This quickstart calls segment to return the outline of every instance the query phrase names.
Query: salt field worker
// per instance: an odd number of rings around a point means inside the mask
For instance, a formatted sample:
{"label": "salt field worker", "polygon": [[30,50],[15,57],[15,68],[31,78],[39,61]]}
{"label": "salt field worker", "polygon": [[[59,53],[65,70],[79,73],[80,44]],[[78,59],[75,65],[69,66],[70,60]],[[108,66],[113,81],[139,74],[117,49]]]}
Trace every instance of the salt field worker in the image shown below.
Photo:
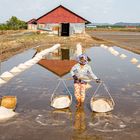
{"label": "salt field worker", "polygon": [[86,54],[82,54],[78,56],[78,63],[73,66],[70,72],[71,72],[71,74],[74,80],[74,94],[77,101],[77,105],[76,105],[77,107],[81,106],[84,102],[85,98],[85,93],[87,81],[90,79],[94,79],[97,83],[100,83],[100,79],[98,78],[97,77],[93,72],[90,66],[89,64],[88,66],[88,58]]}

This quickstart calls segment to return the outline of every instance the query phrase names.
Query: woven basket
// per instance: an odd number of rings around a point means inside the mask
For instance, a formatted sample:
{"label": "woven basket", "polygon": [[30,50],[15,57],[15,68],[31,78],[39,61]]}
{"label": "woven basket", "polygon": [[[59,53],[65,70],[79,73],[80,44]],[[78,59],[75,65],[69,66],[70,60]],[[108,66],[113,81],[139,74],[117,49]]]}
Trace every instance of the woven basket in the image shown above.
{"label": "woven basket", "polygon": [[17,97],[15,96],[3,96],[1,100],[1,106],[2,106],[9,109],[15,109],[16,107],[17,101]]}

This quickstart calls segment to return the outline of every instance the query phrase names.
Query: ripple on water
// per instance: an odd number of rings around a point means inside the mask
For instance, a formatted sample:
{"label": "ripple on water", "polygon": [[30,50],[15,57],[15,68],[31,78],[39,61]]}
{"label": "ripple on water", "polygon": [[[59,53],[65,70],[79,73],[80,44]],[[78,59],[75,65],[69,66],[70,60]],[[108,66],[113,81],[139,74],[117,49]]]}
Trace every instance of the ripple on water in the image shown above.
{"label": "ripple on water", "polygon": [[88,123],[89,127],[92,127],[95,131],[106,132],[114,132],[123,131],[127,126],[123,120],[122,120],[118,117],[114,115],[107,115],[105,114],[99,115],[100,114],[96,115],[95,114],[94,119],[93,121]]}
{"label": "ripple on water", "polygon": [[46,126],[60,126],[65,124],[67,122],[64,120],[58,120],[51,118],[48,116],[39,114],[36,118],[35,121],[41,125]]}

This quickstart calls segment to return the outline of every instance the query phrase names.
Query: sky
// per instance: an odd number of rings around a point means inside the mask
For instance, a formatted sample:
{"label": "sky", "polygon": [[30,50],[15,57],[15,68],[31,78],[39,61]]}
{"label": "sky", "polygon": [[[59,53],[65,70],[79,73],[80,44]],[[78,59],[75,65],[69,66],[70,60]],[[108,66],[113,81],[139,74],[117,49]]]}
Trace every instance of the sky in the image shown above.
{"label": "sky", "polygon": [[67,8],[86,19],[91,22],[96,23],[106,23],[127,22],[132,23],[139,22],[140,24],[140,0],[0,0],[0,23],[5,23],[11,16],[15,16],[20,19],[24,21],[28,21],[33,18],[37,18],[43,15],[61,4],[62,5]]}

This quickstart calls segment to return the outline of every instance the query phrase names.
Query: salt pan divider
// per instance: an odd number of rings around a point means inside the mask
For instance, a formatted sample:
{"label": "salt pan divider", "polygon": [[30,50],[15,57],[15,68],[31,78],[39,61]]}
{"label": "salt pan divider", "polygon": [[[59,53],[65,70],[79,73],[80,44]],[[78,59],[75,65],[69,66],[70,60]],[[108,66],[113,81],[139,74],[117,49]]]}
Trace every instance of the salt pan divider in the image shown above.
{"label": "salt pan divider", "polygon": [[29,60],[24,63],[19,64],[18,66],[11,69],[10,72],[7,71],[0,75],[0,86],[6,83],[16,75],[23,71],[24,70],[28,69],[29,68],[35,64],[40,60],[42,59],[42,56],[52,51],[53,51],[59,47],[60,47],[60,44],[55,44],[54,46],[43,51],[46,53],[43,53],[43,55],[40,53],[37,54],[34,58]]}
{"label": "salt pan divider", "polygon": [[133,58],[129,61],[132,61],[130,62],[134,64],[138,63],[138,59],[134,58]]}
{"label": "salt pan divider", "polygon": [[78,56],[82,54],[82,47],[80,43],[79,42],[76,46],[76,55]]}
{"label": "salt pan divider", "polygon": [[15,76],[11,73],[7,71],[3,73],[0,77],[1,78],[6,81],[8,81]]}
{"label": "salt pan divider", "polygon": [[15,75],[19,74],[22,70],[17,67],[15,67],[11,69],[10,72],[11,73],[14,75]]}
{"label": "salt pan divider", "polygon": [[125,54],[121,54],[120,57],[121,58],[123,59],[127,57]]}
{"label": "salt pan divider", "polygon": [[0,86],[6,83],[8,82],[6,81],[1,78],[0,79]]}
{"label": "salt pan divider", "polygon": [[136,68],[140,68],[140,64],[136,66],[138,67]]}

